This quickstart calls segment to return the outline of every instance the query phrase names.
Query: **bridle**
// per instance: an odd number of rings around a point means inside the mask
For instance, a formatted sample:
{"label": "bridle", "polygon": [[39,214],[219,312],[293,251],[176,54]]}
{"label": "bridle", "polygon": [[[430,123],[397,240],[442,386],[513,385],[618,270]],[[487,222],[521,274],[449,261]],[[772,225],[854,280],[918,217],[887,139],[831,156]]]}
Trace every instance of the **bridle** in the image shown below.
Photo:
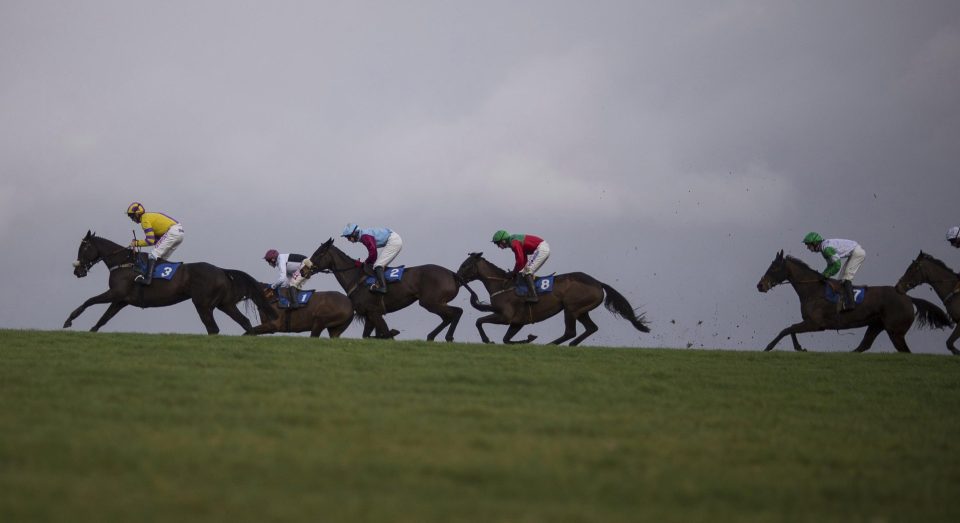
{"label": "bridle", "polygon": [[[86,262],[82,262],[78,259],[73,264],[74,267],[82,269],[84,273],[88,273],[92,267],[101,261],[103,261],[110,271],[125,267],[133,266],[133,263],[122,263],[112,266],[106,263],[106,259],[124,251],[131,250],[127,247],[120,247],[120,248],[105,255],[99,253],[99,249],[97,249],[98,255],[93,259]],[[88,238],[84,238],[81,242],[81,248],[87,248],[87,246],[92,246],[93,244]]]}

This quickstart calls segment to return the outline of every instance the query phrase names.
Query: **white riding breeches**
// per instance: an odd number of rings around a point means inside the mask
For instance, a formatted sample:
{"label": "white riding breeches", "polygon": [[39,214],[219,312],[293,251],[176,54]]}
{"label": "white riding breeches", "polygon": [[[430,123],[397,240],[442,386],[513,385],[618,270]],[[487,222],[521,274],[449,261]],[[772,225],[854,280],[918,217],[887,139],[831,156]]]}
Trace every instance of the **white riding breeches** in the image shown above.
{"label": "white riding breeches", "polygon": [[374,267],[385,267],[395,259],[399,253],[402,247],[402,238],[395,232],[391,232],[384,247],[381,250],[374,264]]}
{"label": "white riding breeches", "polygon": [[183,240],[184,231],[182,225],[178,223],[170,227],[168,230],[157,242],[149,256],[155,259],[168,259],[173,253]]}
{"label": "white riding breeches", "polygon": [[527,265],[520,271],[524,274],[529,274],[534,275],[542,266],[549,256],[550,252],[550,247],[546,241],[542,241],[528,259]]}
{"label": "white riding breeches", "polygon": [[866,254],[862,247],[858,246],[852,250],[850,255],[845,262],[841,270],[841,280],[848,280],[852,281],[856,273],[859,269],[863,262]]}

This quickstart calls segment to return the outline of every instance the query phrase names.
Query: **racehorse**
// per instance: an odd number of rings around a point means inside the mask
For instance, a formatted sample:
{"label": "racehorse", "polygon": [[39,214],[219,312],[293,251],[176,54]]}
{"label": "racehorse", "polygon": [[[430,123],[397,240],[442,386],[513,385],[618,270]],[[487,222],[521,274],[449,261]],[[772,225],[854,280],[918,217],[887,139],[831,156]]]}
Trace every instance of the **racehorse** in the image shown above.
{"label": "racehorse", "polygon": [[960,355],[960,351],[955,347],[954,343],[960,336],[960,300],[956,299],[960,291],[960,276],[938,259],[921,251],[917,258],[913,261],[896,285],[897,291],[904,293],[921,284],[929,284],[942,301],[951,319],[956,323],[956,327],[946,341],[947,348],[955,355]]}
{"label": "racehorse", "polygon": [[[326,292],[314,291],[307,303],[295,309],[279,309],[279,298],[274,290],[266,283],[260,283],[261,287],[267,300],[277,318],[270,321],[264,322],[254,328],[252,333],[256,335],[280,332],[310,332],[310,337],[319,337],[323,331],[327,330],[330,338],[338,338],[350,324],[354,317],[352,304],[345,294],[340,292],[330,291]],[[261,317],[264,311],[259,310]]]}
{"label": "racehorse", "polygon": [[484,343],[491,343],[483,329],[485,323],[509,325],[503,339],[504,343],[529,343],[537,337],[529,334],[525,341],[512,341],[513,336],[525,325],[539,322],[564,311],[565,330],[562,336],[550,343],[561,344],[576,336],[576,321],[580,322],[586,330],[570,342],[571,347],[577,345],[599,329],[591,319],[588,313],[603,303],[610,312],[627,320],[640,332],[651,332],[643,314],[638,315],[625,298],[613,288],[582,272],[555,275],[552,292],[539,294],[539,302],[529,303],[521,296],[516,296],[514,280],[502,269],[482,257],[482,253],[470,253],[457,272],[457,276],[465,283],[480,279],[490,296],[490,305],[479,304],[474,292],[468,288],[474,308],[492,313],[477,320],[476,325]]}
{"label": "racehorse", "polygon": [[168,282],[157,278],[147,287],[134,282],[135,270],[138,260],[145,266],[146,254],[137,252],[128,247],[122,246],[88,231],[80,244],[73,274],[79,278],[85,277],[92,266],[101,261],[109,268],[109,288],[106,292],[90,298],[70,314],[62,327],[67,328],[88,307],[95,304],[111,303],[99,320],[90,330],[96,332],[124,307],[130,305],[143,308],[168,306],[191,299],[208,333],[217,335],[220,331],[213,317],[213,308],[219,309],[243,327],[245,333],[250,334],[253,329],[250,322],[238,309],[236,305],[240,300],[251,299],[258,307],[265,308],[264,314],[269,318],[275,317],[256,280],[248,274],[238,270],[223,269],[208,263],[183,263]]}
{"label": "racehorse", "polygon": [[862,302],[850,311],[838,311],[837,305],[826,298],[826,286],[830,284],[829,280],[797,258],[785,256],[781,249],[757,285],[757,290],[763,293],[780,284],[788,281],[797,293],[800,300],[802,321],[785,328],[767,346],[763,351],[771,351],[783,337],[790,335],[795,351],[804,351],[795,335],[799,333],[867,327],[864,337],[854,351],[863,352],[869,349],[880,332],[886,331],[896,350],[900,352],[911,352],[904,337],[916,319],[920,327],[944,328],[951,325],[949,317],[937,306],[925,300],[910,297],[898,292],[891,286],[872,286],[867,289]]}
{"label": "racehorse", "polygon": [[300,273],[305,279],[317,272],[333,273],[351,301],[354,309],[364,320],[363,338],[368,338],[375,328],[377,338],[393,338],[399,331],[389,329],[382,315],[402,309],[418,300],[421,307],[439,316],[442,322],[426,336],[428,341],[433,341],[442,329],[449,326],[445,338],[448,342],[454,340],[454,332],[464,309],[449,304],[458,294],[460,285],[453,272],[441,266],[430,264],[405,268],[400,281],[388,283],[388,292],[384,294],[371,293],[364,283],[368,275],[356,261],[333,244],[334,239],[330,238],[320,246],[304,264]]}

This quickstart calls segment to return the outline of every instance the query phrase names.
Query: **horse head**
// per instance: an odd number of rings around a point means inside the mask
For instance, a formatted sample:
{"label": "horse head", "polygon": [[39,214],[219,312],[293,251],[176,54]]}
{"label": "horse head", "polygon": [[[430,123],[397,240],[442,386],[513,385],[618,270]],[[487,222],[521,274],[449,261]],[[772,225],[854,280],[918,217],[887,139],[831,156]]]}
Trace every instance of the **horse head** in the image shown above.
{"label": "horse head", "polygon": [[768,291],[775,286],[782,283],[788,279],[789,275],[783,250],[780,250],[758,283],[757,288],[759,292],[764,293]]}
{"label": "horse head", "polygon": [[478,264],[483,260],[482,253],[474,252],[468,254],[468,257],[460,266],[456,273],[457,278],[462,282],[468,282],[476,280],[480,277]]}
{"label": "horse head", "polygon": [[303,262],[303,266],[306,272],[303,276],[308,277],[323,270],[329,270],[333,264],[333,260],[330,254],[333,247],[334,238],[330,238],[322,243],[308,259]]}
{"label": "horse head", "polygon": [[905,293],[918,286],[925,283],[935,287],[945,282],[955,284],[958,277],[955,273],[940,260],[922,251],[921,250],[916,259],[912,261],[910,265],[898,281],[895,287],[898,292]]}
{"label": "horse head", "polygon": [[97,236],[89,230],[81,241],[76,260],[73,263],[74,269],[73,274],[79,278],[85,277],[92,266],[96,264],[100,260],[102,256],[92,239]]}

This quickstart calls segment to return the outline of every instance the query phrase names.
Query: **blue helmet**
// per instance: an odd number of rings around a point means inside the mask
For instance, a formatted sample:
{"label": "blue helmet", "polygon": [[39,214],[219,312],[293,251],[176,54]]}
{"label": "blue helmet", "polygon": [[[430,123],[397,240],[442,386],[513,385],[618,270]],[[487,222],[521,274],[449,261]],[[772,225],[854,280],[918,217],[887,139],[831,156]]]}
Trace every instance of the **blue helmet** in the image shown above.
{"label": "blue helmet", "polygon": [[359,226],[354,223],[348,223],[344,228],[341,237],[351,237],[359,231]]}

